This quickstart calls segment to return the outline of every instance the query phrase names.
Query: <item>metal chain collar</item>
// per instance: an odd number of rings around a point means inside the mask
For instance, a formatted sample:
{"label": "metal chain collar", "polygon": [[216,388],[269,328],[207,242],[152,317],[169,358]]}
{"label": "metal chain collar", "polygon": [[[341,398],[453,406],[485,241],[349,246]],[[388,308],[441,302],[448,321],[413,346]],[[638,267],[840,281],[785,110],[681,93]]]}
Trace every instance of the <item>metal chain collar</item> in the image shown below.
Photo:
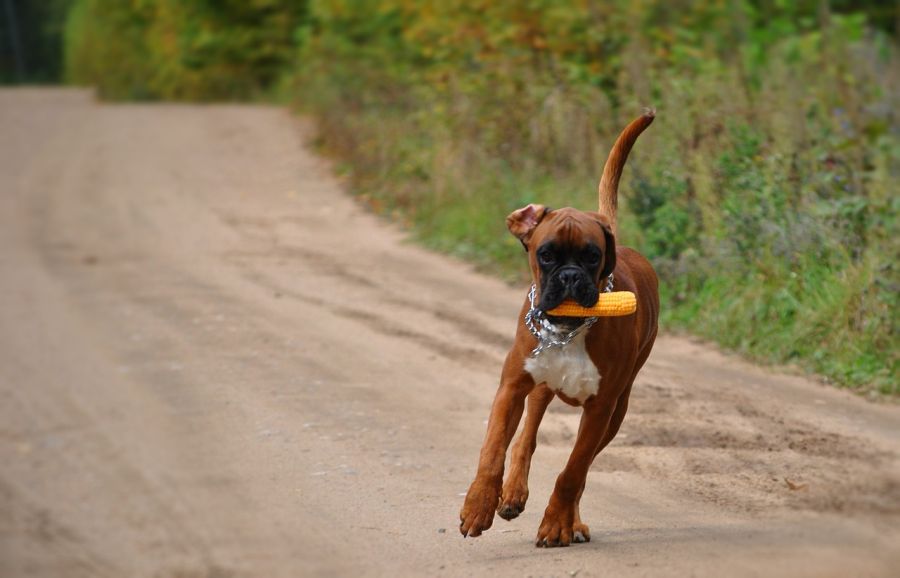
{"label": "metal chain collar", "polygon": [[[598,317],[585,318],[579,326],[567,332],[560,331],[550,323],[543,312],[535,307],[536,285],[532,284],[529,294],[530,307],[524,318],[524,322],[526,327],[538,341],[538,345],[531,351],[531,358],[536,357],[544,351],[555,347],[560,348],[564,347],[580,334],[588,329],[598,321]],[[612,272],[608,277],[603,292],[608,293],[612,291],[614,280]]]}

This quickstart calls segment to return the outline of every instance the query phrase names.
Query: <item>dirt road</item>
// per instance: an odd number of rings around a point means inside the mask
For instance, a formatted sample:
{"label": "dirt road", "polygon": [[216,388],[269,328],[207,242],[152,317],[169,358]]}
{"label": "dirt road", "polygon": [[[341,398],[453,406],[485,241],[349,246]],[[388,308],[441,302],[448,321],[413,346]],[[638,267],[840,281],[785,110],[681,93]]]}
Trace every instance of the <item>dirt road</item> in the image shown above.
{"label": "dirt road", "polygon": [[531,544],[556,475],[568,455],[579,415],[555,401],[545,420],[533,466],[530,501],[524,514],[510,524],[498,518],[483,538],[464,540],[456,530],[462,495],[471,480],[488,410],[524,288],[512,288],[407,243],[400,233],[359,209],[303,144],[306,129],[280,109],[242,106],[96,105],[81,91],[22,90],[0,92],[0,544],[0,576],[152,576],[201,577],[342,575],[503,576],[824,576],[896,576],[900,561],[900,408],[875,405],[800,378],[776,375],[682,338],[663,337],[638,381],[623,431],[592,468],[581,510],[594,541],[566,549],[538,550]]}

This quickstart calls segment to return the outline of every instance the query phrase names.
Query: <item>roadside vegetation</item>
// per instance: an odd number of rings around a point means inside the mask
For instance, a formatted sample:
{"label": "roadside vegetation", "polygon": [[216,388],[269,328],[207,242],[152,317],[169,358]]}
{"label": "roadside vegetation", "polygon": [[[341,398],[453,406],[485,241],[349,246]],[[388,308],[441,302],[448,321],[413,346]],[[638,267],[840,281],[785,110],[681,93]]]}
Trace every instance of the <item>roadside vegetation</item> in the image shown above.
{"label": "roadside vegetation", "polygon": [[637,144],[621,186],[620,238],[652,259],[662,279],[665,327],[697,334],[760,361],[793,364],[863,392],[900,394],[898,193],[900,82],[896,6],[881,2],[734,0],[725,1],[649,0],[488,2],[480,0],[278,1],[75,0],[66,27],[66,71],[70,81],[94,84],[109,98],[235,99],[280,93],[319,121],[319,146],[333,157],[354,191],[374,209],[406,224],[422,242],[513,280],[525,275],[521,247],[504,229],[504,215],[528,202],[593,209],[596,205],[596,184],[606,154],[617,131],[647,105],[657,108],[658,119]]}
{"label": "roadside vegetation", "polygon": [[64,33],[66,79],[74,83],[94,85],[102,97],[113,99],[159,99],[197,101],[214,100],[234,100],[260,97],[276,80],[287,72],[296,54],[294,34],[306,11],[306,1],[242,0],[73,0]]}

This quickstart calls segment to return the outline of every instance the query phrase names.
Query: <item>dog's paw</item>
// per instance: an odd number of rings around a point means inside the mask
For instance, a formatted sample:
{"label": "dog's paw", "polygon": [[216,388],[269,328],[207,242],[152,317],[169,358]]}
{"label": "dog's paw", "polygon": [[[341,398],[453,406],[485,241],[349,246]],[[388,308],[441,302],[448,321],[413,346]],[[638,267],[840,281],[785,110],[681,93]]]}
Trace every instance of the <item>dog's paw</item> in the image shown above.
{"label": "dog's paw", "polygon": [[[536,547],[566,547],[570,545],[575,538],[574,511],[570,508],[565,508],[558,510],[548,506],[538,531],[535,543]],[[582,524],[583,528],[578,529],[582,532],[580,537],[584,538],[583,529],[588,528]]]}
{"label": "dog's paw", "polygon": [[591,539],[589,527],[585,524],[580,522],[576,522],[573,526],[573,543],[581,543],[590,542]]}
{"label": "dog's paw", "polygon": [[498,507],[497,512],[504,520],[511,520],[515,518],[524,511],[526,502],[528,498],[528,490],[526,486],[509,484],[504,486],[500,503]]}
{"label": "dog's paw", "polygon": [[460,513],[460,532],[465,537],[475,537],[479,536],[492,525],[494,515],[499,499],[499,489],[481,484],[476,480],[469,489]]}

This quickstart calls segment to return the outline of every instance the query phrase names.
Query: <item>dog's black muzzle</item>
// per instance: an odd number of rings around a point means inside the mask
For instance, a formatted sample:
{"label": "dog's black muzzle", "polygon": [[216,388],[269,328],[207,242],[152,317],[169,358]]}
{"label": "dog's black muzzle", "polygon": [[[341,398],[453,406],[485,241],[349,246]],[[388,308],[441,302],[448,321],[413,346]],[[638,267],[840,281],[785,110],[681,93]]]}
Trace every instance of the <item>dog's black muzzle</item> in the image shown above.
{"label": "dog's black muzzle", "polygon": [[539,308],[545,312],[554,309],[567,299],[572,299],[584,307],[591,307],[596,304],[599,294],[599,288],[583,268],[572,265],[568,265],[559,268],[543,279]]}

